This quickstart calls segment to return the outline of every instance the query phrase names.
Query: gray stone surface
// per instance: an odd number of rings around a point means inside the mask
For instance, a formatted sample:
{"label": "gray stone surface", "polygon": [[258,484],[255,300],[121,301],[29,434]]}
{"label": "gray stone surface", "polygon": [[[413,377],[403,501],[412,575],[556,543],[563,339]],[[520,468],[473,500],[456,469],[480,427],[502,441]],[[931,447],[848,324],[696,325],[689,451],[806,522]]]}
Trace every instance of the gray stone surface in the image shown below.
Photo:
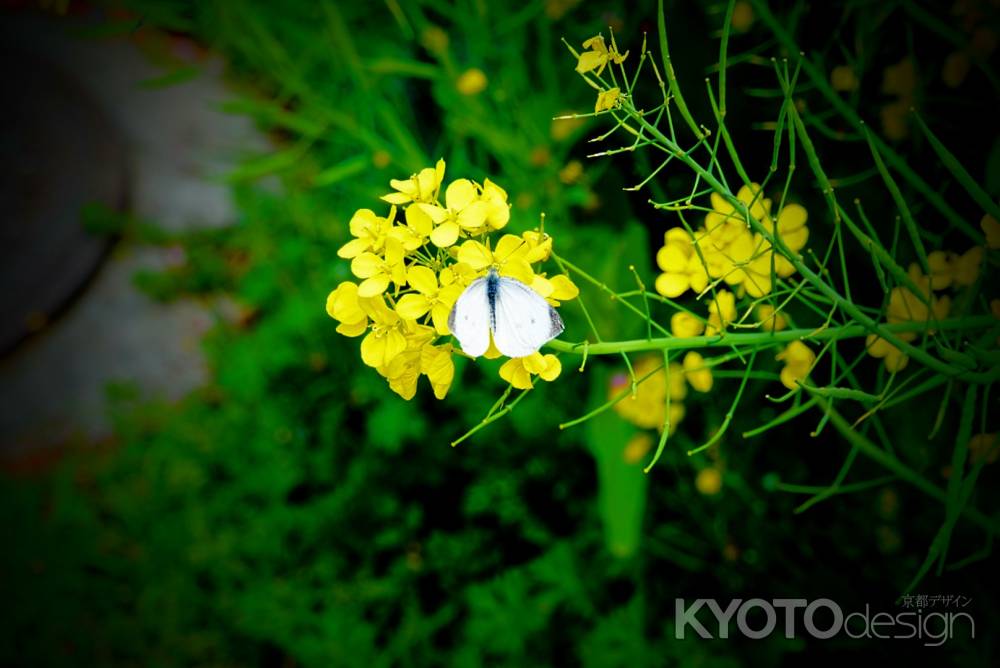
{"label": "gray stone surface", "polygon": [[[109,432],[105,398],[108,383],[133,382],[144,395],[177,399],[204,381],[206,369],[197,342],[213,321],[207,306],[189,300],[165,305],[152,302],[131,285],[136,270],[161,267],[176,259],[177,251],[119,243],[83,294],[56,320],[0,362],[0,448],[6,454],[72,440],[101,438]],[[237,156],[265,145],[248,120],[220,113],[217,106],[230,95],[221,77],[222,65],[216,58],[197,63],[203,72],[196,79],[165,88],[143,87],[140,83],[165,73],[150,63],[129,38],[81,39],[66,33],[79,26],[72,19],[15,15],[0,22],[0,36],[4,42],[36,50],[67,70],[87,90],[122,134],[129,162],[131,207],[135,214],[171,229],[228,225],[235,217],[233,203],[221,177]]]}

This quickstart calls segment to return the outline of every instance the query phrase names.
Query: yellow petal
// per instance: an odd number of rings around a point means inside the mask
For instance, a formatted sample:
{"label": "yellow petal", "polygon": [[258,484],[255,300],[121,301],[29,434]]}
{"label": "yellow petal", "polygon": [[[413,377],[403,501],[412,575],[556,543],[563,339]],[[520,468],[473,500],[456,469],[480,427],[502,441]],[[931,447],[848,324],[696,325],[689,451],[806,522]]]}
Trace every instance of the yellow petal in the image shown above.
{"label": "yellow petal", "polygon": [[511,234],[506,234],[499,240],[493,253],[498,262],[504,262],[518,256],[526,256],[529,249],[526,241],[521,237]]}
{"label": "yellow petal", "polygon": [[576,298],[579,294],[579,289],[568,276],[560,274],[548,279],[553,286],[553,290],[550,297],[560,301],[566,301]]}
{"label": "yellow petal", "polygon": [[436,178],[436,172],[434,168],[424,168],[418,174],[416,178],[418,186],[419,199],[426,200],[433,198],[434,194],[438,187],[439,182]]}
{"label": "yellow petal", "polygon": [[539,377],[550,382],[556,379],[561,373],[562,367],[558,357],[552,354],[544,354],[545,368],[539,372]]}
{"label": "yellow petal", "polygon": [[533,387],[530,374],[525,368],[520,358],[509,359],[509,360],[503,364],[499,370],[500,377],[507,381],[516,389],[529,389]]}
{"label": "yellow petal", "polygon": [[409,294],[401,296],[396,305],[396,311],[401,318],[408,320],[417,320],[426,314],[431,307],[431,303],[424,295],[418,294]]}
{"label": "yellow petal", "polygon": [[423,208],[416,206],[409,206],[405,212],[405,217],[408,227],[421,237],[425,238],[430,235],[433,228],[433,221]]}
{"label": "yellow petal", "polygon": [[671,332],[678,337],[687,338],[700,335],[704,330],[704,323],[688,312],[678,311],[671,316]]}
{"label": "yellow petal", "polygon": [[454,212],[461,211],[471,204],[477,197],[477,192],[473,183],[467,179],[457,179],[448,186],[445,196],[446,204],[447,208]]}
{"label": "yellow petal", "polygon": [[383,262],[381,258],[370,252],[365,252],[353,258],[351,264],[351,270],[353,274],[359,278],[368,278],[382,271]]}
{"label": "yellow petal", "polygon": [[710,368],[706,366],[704,358],[698,352],[692,351],[686,354],[682,363],[687,380],[693,389],[703,393],[711,391],[713,383],[713,379]]}
{"label": "yellow petal", "polygon": [[367,318],[358,301],[358,286],[351,282],[342,282],[327,298],[326,307],[328,314],[333,318],[343,323],[355,323],[361,321],[367,322]]}
{"label": "yellow petal", "polygon": [[381,196],[382,200],[394,205],[400,205],[408,203],[412,201],[411,197],[402,193],[397,192]]}
{"label": "yellow petal", "polygon": [[684,293],[690,286],[690,282],[687,274],[673,273],[663,273],[658,276],[655,282],[655,288],[657,292],[666,297],[671,298],[677,297]]}
{"label": "yellow petal", "polygon": [[360,351],[362,361],[367,365],[373,367],[378,367],[383,364],[386,342],[386,336],[373,333],[368,334],[362,341]]}
{"label": "yellow petal", "polygon": [[785,206],[778,215],[778,228],[783,236],[802,227],[806,224],[808,216],[807,210],[802,206],[796,203],[792,203]]}
{"label": "yellow petal", "polygon": [[450,345],[442,346],[428,346],[423,347],[421,354],[421,372],[425,374],[431,382],[436,398],[443,399],[447,393],[453,380],[455,371]]}
{"label": "yellow petal", "polygon": [[442,224],[435,227],[430,236],[431,241],[438,247],[445,248],[455,244],[459,235],[459,226],[455,223],[451,221],[447,221]]}
{"label": "yellow petal", "polygon": [[448,320],[452,306],[452,304],[443,304],[439,302],[434,305],[431,310],[432,322],[437,333],[441,335],[447,335],[451,333],[448,325]]}
{"label": "yellow petal", "polygon": [[367,319],[350,324],[346,323],[341,323],[336,327],[336,331],[342,335],[348,337],[355,337],[359,336],[365,332],[368,324]]}
{"label": "yellow petal", "polygon": [[353,258],[370,248],[371,244],[369,239],[353,239],[342,246],[337,252],[339,257],[347,259]]}
{"label": "yellow petal", "polygon": [[463,243],[459,248],[458,257],[459,262],[466,264],[476,271],[483,269],[489,266],[493,263],[493,254],[482,244],[476,241],[470,240]]}
{"label": "yellow petal", "polygon": [[418,265],[414,265],[407,271],[407,279],[410,286],[411,287],[424,295],[431,296],[435,295],[438,290],[438,284],[436,276],[432,270],[424,266]]}
{"label": "yellow petal", "polygon": [[435,204],[420,203],[412,205],[418,208],[431,219],[434,224],[439,224],[448,219],[450,215],[447,210]]}
{"label": "yellow petal", "polygon": [[541,275],[535,274],[530,286],[534,291],[543,297],[549,298],[551,296],[555,289],[551,281]]}
{"label": "yellow petal", "polygon": [[499,272],[503,276],[514,278],[530,286],[534,280],[534,274],[529,264],[524,260],[520,258],[515,258],[504,263]]}
{"label": "yellow petal", "polygon": [[659,249],[656,258],[657,264],[664,272],[681,272],[688,263],[688,255],[680,245],[669,243]]}
{"label": "yellow petal", "polygon": [[474,229],[479,228],[485,225],[489,211],[489,205],[482,200],[473,202],[462,209],[457,218],[457,222],[462,228],[469,229]]}
{"label": "yellow petal", "polygon": [[393,358],[405,351],[407,346],[407,341],[403,334],[395,329],[391,329],[384,337],[386,341],[385,345],[383,363],[387,363],[391,362]]}
{"label": "yellow petal", "polygon": [[585,51],[580,54],[576,68],[577,72],[582,74],[595,69],[603,65],[607,60],[607,54],[596,51]]}
{"label": "yellow petal", "polygon": [[390,276],[384,273],[380,273],[362,281],[358,288],[358,296],[365,298],[374,297],[385,292],[389,285],[390,281]]}

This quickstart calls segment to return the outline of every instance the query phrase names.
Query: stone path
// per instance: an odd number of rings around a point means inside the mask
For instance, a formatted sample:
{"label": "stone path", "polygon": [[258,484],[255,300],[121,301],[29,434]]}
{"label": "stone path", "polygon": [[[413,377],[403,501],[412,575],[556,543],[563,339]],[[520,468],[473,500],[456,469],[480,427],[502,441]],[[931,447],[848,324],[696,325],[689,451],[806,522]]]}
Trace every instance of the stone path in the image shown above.
{"label": "stone path", "polygon": [[[204,306],[189,300],[165,305],[153,303],[132,286],[132,277],[138,269],[162,267],[177,258],[174,250],[119,243],[81,296],[53,322],[0,361],[0,453],[7,455],[78,439],[94,440],[109,434],[105,397],[108,383],[133,382],[144,395],[178,398],[203,381],[206,372],[197,341],[213,320]],[[178,42],[177,49],[188,50],[202,72],[193,80],[160,89],[140,85],[164,73],[141,53],[133,38],[83,39],[66,33],[81,26],[81,19],[16,13],[0,21],[0,37],[4,44],[32,50],[60,66],[93,98],[122,136],[128,160],[131,208],[136,215],[171,229],[226,225],[236,219],[232,200],[220,177],[238,156],[265,144],[247,119],[223,114],[216,109],[229,95],[221,78],[222,63],[199,54],[193,45]]]}

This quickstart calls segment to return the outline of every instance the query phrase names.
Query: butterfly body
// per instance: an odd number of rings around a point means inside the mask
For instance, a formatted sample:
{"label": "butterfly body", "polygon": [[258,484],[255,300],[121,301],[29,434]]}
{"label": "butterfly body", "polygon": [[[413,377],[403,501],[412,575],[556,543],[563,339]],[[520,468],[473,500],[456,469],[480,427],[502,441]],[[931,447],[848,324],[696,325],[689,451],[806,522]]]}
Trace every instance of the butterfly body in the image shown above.
{"label": "butterfly body", "polygon": [[524,283],[513,278],[500,276],[495,268],[491,268],[486,276],[473,281],[460,296],[449,315],[448,325],[451,332],[458,340],[462,351],[475,358],[488,350],[491,334],[497,350],[509,357],[522,357],[532,354],[548,341],[563,332],[564,325],[557,311],[543,298]]}

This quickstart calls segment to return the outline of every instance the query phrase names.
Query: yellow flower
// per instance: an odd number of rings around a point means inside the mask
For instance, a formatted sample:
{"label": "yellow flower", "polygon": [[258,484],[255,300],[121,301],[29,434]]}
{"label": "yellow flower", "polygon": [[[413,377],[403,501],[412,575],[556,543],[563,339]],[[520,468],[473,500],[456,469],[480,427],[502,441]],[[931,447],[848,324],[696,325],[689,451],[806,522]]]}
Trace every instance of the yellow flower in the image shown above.
{"label": "yellow flower", "polygon": [[524,259],[531,264],[548,260],[551,254],[553,242],[551,236],[543,232],[537,231],[528,231],[523,233],[522,237],[528,246],[528,250]]}
{"label": "yellow flower", "polygon": [[481,272],[492,266],[496,266],[499,274],[517,279],[530,286],[533,282],[534,274],[530,265],[525,258],[530,249],[523,239],[515,235],[508,234],[501,237],[493,251],[477,241],[471,240],[466,241],[459,247],[458,256],[458,261],[468,265],[477,272]]}
{"label": "yellow flower", "polygon": [[383,246],[395,217],[396,208],[393,206],[388,217],[384,218],[377,216],[371,209],[361,209],[356,212],[349,223],[350,232],[355,238],[343,245],[338,251],[338,256],[347,259],[353,258],[364,252],[379,252]]}
{"label": "yellow flower", "polygon": [[787,327],[787,321],[783,314],[776,312],[774,306],[767,304],[759,304],[756,309],[756,313],[757,321],[761,323],[762,327],[765,331],[781,331]]}
{"label": "yellow flower", "polygon": [[559,116],[552,121],[550,127],[550,137],[555,141],[559,142],[569,138],[581,127],[586,124],[586,119],[581,117],[574,117],[574,112],[566,110],[559,114]]}
{"label": "yellow flower", "polygon": [[689,312],[682,311],[678,311],[671,316],[670,326],[672,335],[683,338],[688,338],[701,335],[704,331],[705,327],[705,323]]}
{"label": "yellow flower", "polygon": [[884,365],[889,372],[894,373],[902,370],[907,366],[909,359],[901,350],[887,341],[871,333],[866,339],[866,349],[869,355],[876,358],[884,360]]}
{"label": "yellow flower", "polygon": [[[671,434],[677,428],[685,413],[683,402],[687,391],[683,369],[680,364],[671,362],[668,388],[666,372],[662,369],[650,376],[637,386],[635,393],[631,393],[614,404],[614,410],[623,418],[641,428],[662,430],[666,411],[666,397],[670,394],[670,424]],[[630,388],[631,378],[623,372],[612,376],[608,389],[609,399],[614,398]],[[660,365],[658,357],[648,356],[640,359],[634,366],[635,378],[643,378]]]}
{"label": "yellow flower", "polygon": [[548,278],[539,274],[535,274],[530,286],[533,290],[545,298],[552,306],[559,306],[561,302],[570,300],[576,298],[579,294],[579,289],[571,280],[567,275],[557,275],[551,278]]}
{"label": "yellow flower", "polygon": [[977,280],[984,256],[984,249],[980,246],[976,246],[971,248],[963,254],[954,258],[952,264],[954,275],[954,283],[958,286],[972,286]]}
{"label": "yellow flower", "polygon": [[909,134],[909,110],[913,102],[908,99],[901,99],[884,105],[880,111],[881,120],[883,132],[887,138],[893,141],[898,141],[906,138]]}
{"label": "yellow flower", "polygon": [[729,246],[726,254],[732,266],[722,277],[731,286],[742,286],[751,297],[760,297],[770,292],[773,286],[771,261],[773,254],[775,261],[778,257],[768,250],[768,245],[761,235],[742,232]]}
{"label": "yellow flower", "polygon": [[543,355],[537,351],[525,357],[508,359],[500,368],[499,375],[517,389],[529,389],[533,387],[532,376],[536,375],[545,380],[551,382],[561,374],[561,364],[556,356],[552,354]]}
{"label": "yellow flower", "polygon": [[411,400],[415,396],[419,377],[419,351],[406,350],[395,356],[385,364],[376,369],[386,379],[391,390],[407,401]]}
{"label": "yellow flower", "polygon": [[[705,219],[705,228],[714,243],[720,250],[724,248],[740,234],[748,230],[748,224],[744,217],[742,208],[735,207],[719,193],[713,192],[710,196],[713,211],[707,213]],[[762,196],[760,185],[752,182],[749,186],[743,185],[737,193],[737,200],[748,208],[753,218],[766,224],[770,216],[771,200]]]}
{"label": "yellow flower", "polygon": [[[925,322],[944,319],[950,309],[950,300],[947,296],[941,297],[933,296],[930,290],[931,279],[921,274],[916,264],[909,267],[909,275],[922,294],[930,297],[930,307],[908,288],[898,287],[892,289],[887,310],[887,321],[891,324],[911,322]],[[868,335],[867,340],[867,351],[872,357],[883,359],[887,370],[894,373],[903,370],[908,365],[908,357],[897,347],[874,335]],[[911,341],[918,337],[918,332],[897,332],[895,336],[904,341]]]}
{"label": "yellow flower", "polygon": [[691,387],[699,392],[705,393],[711,390],[713,383],[713,379],[710,367],[706,365],[702,355],[694,351],[689,351],[683,359],[682,364],[686,378]]}
{"label": "yellow flower", "polygon": [[952,283],[954,279],[954,273],[951,258],[948,253],[941,251],[933,251],[927,255],[927,261],[930,269],[931,287],[935,290],[941,290],[949,287]]}
{"label": "yellow flower", "polygon": [[599,90],[595,105],[595,113],[613,109],[617,106],[621,97],[621,93],[619,87],[614,87],[606,90]]}
{"label": "yellow flower", "polygon": [[436,399],[443,399],[446,395],[454,378],[455,370],[452,354],[453,348],[451,344],[436,346],[427,344],[421,350],[420,364],[421,372],[427,376],[432,386]]}
{"label": "yellow flower", "polygon": [[661,295],[671,298],[678,297],[689,289],[699,293],[707,287],[709,278],[707,271],[694,247],[691,236],[684,228],[676,227],[668,230],[664,236],[664,246],[659,249],[656,258],[657,264],[663,272],[657,277],[654,287]]}
{"label": "yellow flower", "polygon": [[[972,285],[977,280],[984,255],[983,247],[976,246],[971,248],[961,255],[952,252],[934,251],[928,254],[927,259],[930,270],[930,286],[935,290],[941,290],[953,285],[959,287]],[[925,280],[916,264],[911,266],[910,274],[917,280]]]}
{"label": "yellow flower", "polygon": [[405,210],[406,225],[394,225],[388,232],[389,237],[396,239],[401,243],[406,251],[413,251],[425,244],[433,229],[433,222],[421,209],[415,206],[408,206]]}
{"label": "yellow flower", "polygon": [[570,185],[580,180],[584,172],[582,163],[578,160],[570,160],[559,172],[559,179],[563,184]]}
{"label": "yellow flower", "polygon": [[727,326],[737,318],[737,312],[735,306],[735,298],[733,294],[726,290],[719,290],[709,302],[708,307],[709,314],[705,334],[710,335],[717,334],[724,330]]}
{"label": "yellow flower", "polygon": [[917,83],[917,75],[913,60],[906,58],[896,64],[885,68],[883,75],[882,92],[888,94],[908,98],[912,96],[915,91]]}
{"label": "yellow flower", "polygon": [[[489,179],[485,179],[481,191],[480,199],[487,204],[486,221],[486,227],[490,230],[499,230],[506,226],[510,217],[510,207],[506,191]],[[479,233],[473,230],[473,234]]]}
{"label": "yellow flower", "polygon": [[991,249],[1000,249],[1000,223],[991,214],[985,214],[981,220],[980,225],[986,237],[987,246]]}
{"label": "yellow flower", "polygon": [[403,295],[399,300],[395,308],[400,317],[407,320],[416,320],[430,312],[433,324],[438,334],[448,335],[450,331],[447,323],[450,310],[463,291],[463,287],[454,283],[447,285],[439,285],[438,280],[433,271],[425,266],[416,265],[410,267],[407,273],[407,284],[417,292]]}
{"label": "yellow flower", "polygon": [[623,460],[628,464],[638,464],[652,448],[653,444],[653,440],[649,433],[644,431],[640,431],[633,435],[631,439],[626,444],[623,450]]}
{"label": "yellow flower", "polygon": [[389,309],[381,297],[361,301],[361,306],[372,321],[371,330],[361,342],[361,356],[364,363],[369,366],[378,368],[387,365],[407,348],[407,339],[405,335],[404,323],[394,311]]}
{"label": "yellow flower", "polygon": [[401,287],[406,284],[406,268],[404,262],[404,249],[401,243],[393,238],[386,238],[385,243],[385,253],[383,257],[370,252],[365,252],[353,258],[351,264],[352,273],[359,278],[364,279],[358,287],[358,296],[367,298],[382,294],[388,288],[390,281]]}
{"label": "yellow flower", "polygon": [[961,51],[954,51],[945,58],[941,73],[942,79],[946,85],[952,88],[957,88],[963,82],[972,66],[972,62],[967,54]]}
{"label": "yellow flower", "polygon": [[440,159],[434,168],[424,168],[418,173],[405,180],[391,180],[389,185],[397,191],[381,197],[381,199],[395,205],[407,204],[411,202],[419,202],[430,203],[435,201],[444,175],[446,166],[444,160]]}
{"label": "yellow flower", "polygon": [[800,341],[791,341],[785,349],[777,354],[775,360],[784,361],[784,367],[780,373],[780,380],[785,387],[791,390],[799,389],[798,383],[806,379],[816,358],[815,354],[810,348]]}
{"label": "yellow flower", "polygon": [[326,307],[327,313],[333,318],[339,321],[336,331],[341,334],[350,337],[360,336],[367,330],[368,316],[361,307],[358,296],[358,287],[355,283],[347,281],[341,283],[327,296]]}
{"label": "yellow flower", "polygon": [[1000,441],[997,437],[997,433],[980,433],[973,436],[970,440],[968,446],[971,462],[976,463],[981,461],[985,463],[995,463],[1000,457]]}
{"label": "yellow flower", "polygon": [[[914,270],[917,265],[911,265],[910,277],[923,295],[928,296],[931,303],[930,307],[907,287],[896,287],[892,289],[887,310],[887,319],[889,323],[922,322],[945,319],[950,309],[950,300],[947,296],[941,297],[933,296],[929,289],[930,279]],[[901,332],[896,335],[902,339],[909,341],[919,336],[916,332]]]}
{"label": "yellow flower", "polygon": [[447,51],[449,43],[449,37],[447,32],[438,26],[430,24],[424,30],[421,36],[421,44],[430,52],[439,56],[443,55]]}
{"label": "yellow flower", "polygon": [[491,211],[491,204],[481,199],[473,182],[467,179],[457,179],[448,186],[445,195],[445,208],[436,203],[420,203],[416,205],[431,219],[435,226],[430,236],[431,241],[438,247],[454,246],[462,229],[467,231],[478,230],[484,226]]}
{"label": "yellow flower", "polygon": [[609,50],[605,43],[603,36],[597,35],[583,42],[583,48],[590,50],[581,52],[576,69],[578,73],[583,74],[595,70],[595,75],[600,76],[607,64],[612,61],[620,65],[628,55],[628,51],[623,55],[619,54],[614,46]]}
{"label": "yellow flower", "polygon": [[702,469],[697,473],[695,480],[695,486],[699,493],[708,496],[712,496],[720,492],[722,485],[722,477],[720,471],[715,467],[710,466]]}
{"label": "yellow flower", "polygon": [[456,88],[462,94],[466,96],[472,96],[484,91],[488,84],[487,77],[483,71],[477,68],[469,68],[462,73],[456,81]]}
{"label": "yellow flower", "polygon": [[440,284],[445,285],[455,284],[466,287],[478,277],[478,272],[466,263],[461,262],[457,262],[442,269],[439,276]]}
{"label": "yellow flower", "polygon": [[[791,251],[798,252],[805,246],[809,235],[809,231],[807,226],[808,212],[804,207],[796,203],[790,203],[780,210],[777,217],[777,233],[769,219],[763,222],[770,232],[780,238]],[[783,270],[779,267],[779,275],[785,276],[794,273],[794,267],[788,263],[789,267]]]}
{"label": "yellow flower", "polygon": [[755,17],[752,6],[744,0],[740,0],[734,4],[733,12],[731,22],[733,29],[741,33],[747,32],[751,27]]}
{"label": "yellow flower", "polygon": [[848,65],[840,65],[833,68],[830,74],[830,82],[835,91],[846,92],[852,91],[857,88],[858,84],[857,78],[852,67]]}
{"label": "yellow flower", "polygon": [[433,328],[415,324],[408,327],[404,325],[402,329],[405,339],[405,347],[403,351],[395,355],[376,368],[380,375],[386,378],[391,389],[404,399],[408,400],[412,399],[416,392],[418,379],[421,372],[421,357],[423,348],[435,338],[436,334]]}

